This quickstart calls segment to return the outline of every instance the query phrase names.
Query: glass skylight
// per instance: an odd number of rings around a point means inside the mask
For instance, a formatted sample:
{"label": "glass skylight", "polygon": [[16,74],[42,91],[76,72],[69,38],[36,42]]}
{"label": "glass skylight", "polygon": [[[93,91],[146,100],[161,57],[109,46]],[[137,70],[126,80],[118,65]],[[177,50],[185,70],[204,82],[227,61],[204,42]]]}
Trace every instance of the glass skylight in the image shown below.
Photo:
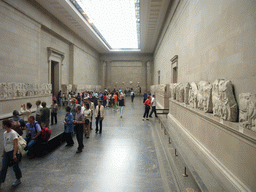
{"label": "glass skylight", "polygon": [[95,31],[102,39],[109,48],[113,50],[134,49],[140,49],[140,15],[139,13],[140,9],[139,4],[139,0],[70,0],[80,12]]}

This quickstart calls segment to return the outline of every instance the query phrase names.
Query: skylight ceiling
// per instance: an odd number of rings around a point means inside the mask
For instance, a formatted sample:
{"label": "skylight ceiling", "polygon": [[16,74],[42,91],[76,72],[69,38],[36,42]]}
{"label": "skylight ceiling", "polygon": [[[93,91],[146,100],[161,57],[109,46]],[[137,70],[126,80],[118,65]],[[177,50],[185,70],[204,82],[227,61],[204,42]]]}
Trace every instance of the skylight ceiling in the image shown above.
{"label": "skylight ceiling", "polygon": [[71,0],[71,1],[95,31],[108,47],[111,51],[126,50],[140,50],[140,14],[139,16],[140,9],[139,4],[139,0]]}

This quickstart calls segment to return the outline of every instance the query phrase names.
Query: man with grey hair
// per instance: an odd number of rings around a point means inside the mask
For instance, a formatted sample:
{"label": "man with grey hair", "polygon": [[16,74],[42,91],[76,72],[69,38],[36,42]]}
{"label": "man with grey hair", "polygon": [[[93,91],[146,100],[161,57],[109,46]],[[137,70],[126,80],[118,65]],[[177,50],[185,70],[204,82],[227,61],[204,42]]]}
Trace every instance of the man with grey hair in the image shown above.
{"label": "man with grey hair", "polygon": [[75,109],[76,111],[75,120],[73,122],[75,126],[74,128],[76,133],[76,137],[78,142],[78,148],[76,153],[81,153],[83,148],[84,148],[83,141],[83,126],[85,122],[84,116],[82,112],[81,111],[81,105],[77,104]]}

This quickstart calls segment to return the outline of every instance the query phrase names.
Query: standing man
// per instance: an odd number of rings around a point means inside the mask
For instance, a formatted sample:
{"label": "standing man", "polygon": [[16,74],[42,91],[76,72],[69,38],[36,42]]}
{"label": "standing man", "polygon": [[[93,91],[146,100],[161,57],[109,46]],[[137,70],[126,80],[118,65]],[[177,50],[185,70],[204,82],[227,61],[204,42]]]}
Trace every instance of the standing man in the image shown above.
{"label": "standing man", "polygon": [[42,108],[44,107],[41,106],[41,102],[39,99],[36,103],[37,108],[36,111],[36,120],[41,126],[41,122]]}
{"label": "standing man", "polygon": [[150,114],[149,117],[152,118],[152,114],[154,113],[156,118],[158,117],[156,111],[156,101],[155,96],[154,94],[151,100],[151,103],[152,109]]}
{"label": "standing man", "polygon": [[50,112],[50,111],[46,106],[46,102],[42,102],[42,107],[44,108],[42,108],[41,123],[42,127],[49,127]]}
{"label": "standing man", "polygon": [[131,101],[133,102],[135,96],[135,92],[134,94],[133,89],[131,89],[131,94],[130,92],[131,96]]}
{"label": "standing man", "polygon": [[58,103],[61,107],[61,97],[62,99],[61,89],[58,94]]}
{"label": "standing man", "polygon": [[32,110],[31,109],[32,105],[29,101],[26,105],[26,107],[25,109],[25,104],[22,104],[21,107],[20,114],[24,115],[23,116],[23,118],[26,124],[28,122],[28,118],[30,114],[31,116]]}
{"label": "standing man", "polygon": [[95,133],[99,132],[98,131],[98,123],[100,123],[100,129],[99,134],[103,133],[102,132],[102,122],[104,118],[105,113],[104,112],[104,107],[102,105],[102,101],[98,101],[98,105],[96,107],[95,113],[96,125],[96,129]]}
{"label": "standing man", "polygon": [[75,128],[76,136],[78,143],[78,148],[76,153],[81,153],[83,148],[84,148],[83,141],[83,125],[85,122],[84,116],[82,112],[81,111],[81,106],[82,105],[78,104],[75,109],[76,109],[75,121],[74,119],[73,123],[75,124]]}

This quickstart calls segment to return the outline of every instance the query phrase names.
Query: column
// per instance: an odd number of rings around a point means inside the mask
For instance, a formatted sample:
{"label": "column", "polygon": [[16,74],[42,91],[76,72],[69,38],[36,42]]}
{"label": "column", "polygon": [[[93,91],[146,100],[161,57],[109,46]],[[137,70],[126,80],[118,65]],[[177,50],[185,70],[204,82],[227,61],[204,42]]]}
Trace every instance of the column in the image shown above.
{"label": "column", "polygon": [[145,93],[143,92],[148,91],[147,88],[147,62],[149,61],[142,61],[142,76],[141,83],[142,93]]}

